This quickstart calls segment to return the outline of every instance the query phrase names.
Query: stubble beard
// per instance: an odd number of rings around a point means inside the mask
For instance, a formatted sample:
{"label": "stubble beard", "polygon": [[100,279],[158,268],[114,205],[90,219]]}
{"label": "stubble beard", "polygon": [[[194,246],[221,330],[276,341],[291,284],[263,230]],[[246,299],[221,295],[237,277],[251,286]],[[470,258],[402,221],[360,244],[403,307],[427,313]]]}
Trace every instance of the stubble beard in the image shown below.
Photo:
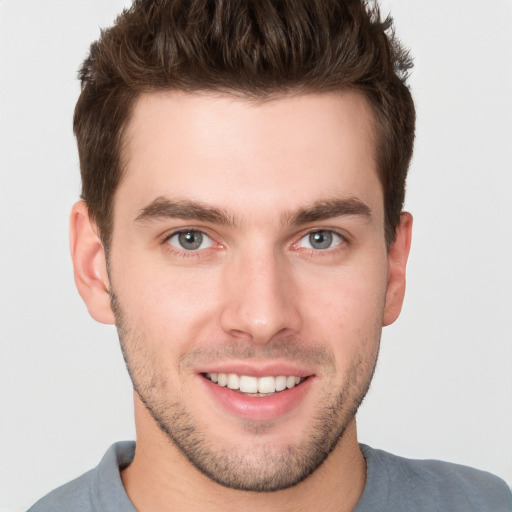
{"label": "stubble beard", "polygon": [[115,315],[122,352],[134,389],[160,429],[196,469],[216,483],[228,488],[254,492],[272,492],[291,487],[303,481],[320,467],[339,443],[368,391],[376,365],[380,335],[379,329],[372,361],[364,361],[362,357],[355,361],[348,371],[343,385],[336,390],[326,391],[318,399],[318,405],[309,426],[307,436],[298,443],[277,448],[269,443],[264,444],[257,437],[272,427],[271,423],[247,424],[247,431],[251,430],[255,440],[250,446],[232,446],[224,448],[214,448],[208,435],[187,407],[185,399],[171,400],[163,387],[164,378],[155,371],[156,366],[148,356],[143,338],[128,326],[116,296],[111,292],[112,305]]}

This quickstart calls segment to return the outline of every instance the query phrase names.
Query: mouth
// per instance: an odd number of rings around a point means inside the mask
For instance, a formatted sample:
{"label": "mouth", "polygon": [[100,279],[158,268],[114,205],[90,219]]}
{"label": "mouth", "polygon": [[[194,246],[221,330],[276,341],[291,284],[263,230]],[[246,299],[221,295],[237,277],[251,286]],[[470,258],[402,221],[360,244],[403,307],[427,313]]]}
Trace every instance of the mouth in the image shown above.
{"label": "mouth", "polygon": [[236,373],[234,369],[229,372],[215,372],[207,371],[199,374],[204,384],[204,389],[212,403],[217,404],[230,416],[258,423],[290,418],[295,417],[305,411],[308,404],[314,394],[312,390],[316,387],[316,375],[291,369],[256,370],[250,373],[240,367],[240,373]]}
{"label": "mouth", "polygon": [[309,377],[304,377],[292,375],[268,376],[259,377],[229,373],[203,373],[203,377],[218,386],[227,388],[231,390],[250,397],[269,397],[294,388],[301,385]]}

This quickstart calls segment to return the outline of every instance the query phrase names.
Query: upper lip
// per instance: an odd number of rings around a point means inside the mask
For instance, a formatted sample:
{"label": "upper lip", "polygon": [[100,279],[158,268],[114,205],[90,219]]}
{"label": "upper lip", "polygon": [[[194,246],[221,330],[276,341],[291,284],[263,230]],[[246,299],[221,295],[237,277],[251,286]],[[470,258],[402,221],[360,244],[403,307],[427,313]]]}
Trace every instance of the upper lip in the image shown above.
{"label": "upper lip", "polygon": [[314,372],[303,366],[287,362],[256,362],[223,362],[206,366],[198,369],[198,373],[202,374],[211,373],[221,373],[243,375],[258,377],[275,376],[292,376],[307,377],[312,376]]}

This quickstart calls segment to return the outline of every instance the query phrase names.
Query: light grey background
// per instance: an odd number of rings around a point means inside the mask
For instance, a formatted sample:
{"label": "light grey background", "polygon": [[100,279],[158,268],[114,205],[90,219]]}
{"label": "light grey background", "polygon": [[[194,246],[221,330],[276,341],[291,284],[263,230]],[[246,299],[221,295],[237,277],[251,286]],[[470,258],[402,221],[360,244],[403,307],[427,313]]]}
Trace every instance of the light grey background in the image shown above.
{"label": "light grey background", "polygon": [[[407,207],[415,216],[415,232],[409,268],[408,292],[401,320],[384,331],[381,357],[374,383],[359,416],[360,441],[409,457],[445,459],[489,470],[512,482],[512,0],[477,1],[473,0],[390,0],[382,4],[384,12],[392,10],[401,39],[412,49],[416,64],[411,83],[418,110],[417,145],[409,180]],[[134,437],[130,384],[123,365],[114,328],[97,324],[90,318],[75,289],[67,244],[68,211],[79,194],[78,160],[71,128],[72,111],[78,94],[76,71],[101,26],[109,25],[127,0],[0,0],[0,512],[21,511],[47,491],[96,465],[107,447],[116,440]]]}

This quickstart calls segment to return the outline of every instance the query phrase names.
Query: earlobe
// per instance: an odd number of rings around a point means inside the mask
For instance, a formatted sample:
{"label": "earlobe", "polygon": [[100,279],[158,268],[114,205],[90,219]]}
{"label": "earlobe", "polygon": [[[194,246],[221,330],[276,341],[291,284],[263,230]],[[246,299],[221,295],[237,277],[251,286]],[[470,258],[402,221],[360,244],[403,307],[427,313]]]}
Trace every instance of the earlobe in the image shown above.
{"label": "earlobe", "polygon": [[397,319],[400,313],[404,299],[406,283],[406,268],[411,242],[413,220],[411,213],[405,212],[401,214],[400,223],[396,231],[396,235],[388,253],[388,280],[386,296],[386,301],[383,319],[383,326],[391,324]]}
{"label": "earlobe", "polygon": [[109,291],[109,285],[104,247],[98,235],[96,227],[90,218],[87,206],[84,201],[79,201],[73,206],[70,221],[70,247],[74,270],[74,277],[77,288],[92,317],[101,323],[114,324],[115,320],[111,307]]}

